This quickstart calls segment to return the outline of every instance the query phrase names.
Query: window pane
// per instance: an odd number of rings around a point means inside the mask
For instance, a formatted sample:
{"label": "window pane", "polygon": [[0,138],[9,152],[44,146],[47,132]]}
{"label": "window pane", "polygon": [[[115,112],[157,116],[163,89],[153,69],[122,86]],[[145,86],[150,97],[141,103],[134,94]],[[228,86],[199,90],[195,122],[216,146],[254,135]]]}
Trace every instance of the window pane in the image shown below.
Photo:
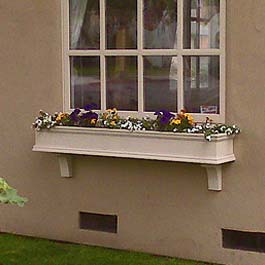
{"label": "window pane", "polygon": [[100,61],[99,57],[70,57],[71,71],[71,108],[81,108],[89,104],[93,103],[97,104],[99,110],[100,108],[100,100],[101,96],[100,89]]}
{"label": "window pane", "polygon": [[99,49],[100,45],[100,30],[99,7],[99,1],[91,0],[70,0],[70,49]]}
{"label": "window pane", "polygon": [[164,49],[177,48],[177,0],[155,0],[157,1],[144,0],[144,48],[151,49]]}
{"label": "window pane", "polygon": [[107,102],[107,108],[116,108],[120,110],[137,111],[138,109],[138,100],[137,61],[137,57],[118,56],[116,57],[106,57],[106,64],[107,82],[106,86]]}
{"label": "window pane", "polygon": [[220,81],[219,56],[194,56],[190,57],[186,56],[188,57],[184,57],[184,99],[185,107],[188,112],[197,113],[210,113],[215,114],[219,113],[219,85]]}
{"label": "window pane", "polygon": [[184,3],[184,48],[200,49],[203,48],[219,48],[220,44],[220,0],[185,0]]}
{"label": "window pane", "polygon": [[151,111],[166,110],[170,111],[177,112],[177,79],[178,74],[177,69],[177,57],[165,56],[148,56],[144,58],[144,101],[145,111]]}
{"label": "window pane", "polygon": [[106,0],[106,11],[107,33],[106,37],[107,41],[107,49],[137,49],[137,0],[128,0],[124,1],[118,0]]}

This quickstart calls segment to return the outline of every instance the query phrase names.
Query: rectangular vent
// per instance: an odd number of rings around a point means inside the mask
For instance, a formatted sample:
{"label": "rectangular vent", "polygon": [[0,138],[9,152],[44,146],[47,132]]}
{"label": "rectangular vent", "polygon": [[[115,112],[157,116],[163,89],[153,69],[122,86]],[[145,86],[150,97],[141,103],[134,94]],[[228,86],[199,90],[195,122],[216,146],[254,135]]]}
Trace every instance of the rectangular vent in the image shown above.
{"label": "rectangular vent", "polygon": [[222,229],[223,247],[229,249],[235,249],[248,251],[265,253],[265,233],[259,232],[248,232],[232,230]]}
{"label": "rectangular vent", "polygon": [[80,229],[105,232],[112,233],[117,233],[117,229],[118,217],[115,215],[105,215],[101,214],[91,213],[80,212],[79,215],[79,223]]}

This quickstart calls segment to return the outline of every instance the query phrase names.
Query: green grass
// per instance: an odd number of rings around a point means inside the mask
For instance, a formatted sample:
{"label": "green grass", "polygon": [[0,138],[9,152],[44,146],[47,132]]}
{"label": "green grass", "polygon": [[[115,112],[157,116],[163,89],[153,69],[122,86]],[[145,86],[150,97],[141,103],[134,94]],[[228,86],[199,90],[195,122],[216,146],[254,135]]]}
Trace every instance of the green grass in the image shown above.
{"label": "green grass", "polygon": [[91,247],[80,245],[60,243],[47,240],[30,238],[5,234],[0,234],[0,265],[205,265],[206,263],[169,258],[140,253],[121,251],[96,247]]}

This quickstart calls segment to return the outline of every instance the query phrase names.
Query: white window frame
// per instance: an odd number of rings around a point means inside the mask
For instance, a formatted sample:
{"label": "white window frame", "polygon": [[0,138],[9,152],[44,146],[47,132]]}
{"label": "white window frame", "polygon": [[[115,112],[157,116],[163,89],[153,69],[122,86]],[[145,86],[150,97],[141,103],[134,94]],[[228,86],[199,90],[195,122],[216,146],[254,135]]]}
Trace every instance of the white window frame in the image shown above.
{"label": "white window frame", "polygon": [[141,116],[152,113],[148,112],[144,112],[143,77],[143,56],[152,55],[169,55],[178,57],[178,112],[183,109],[184,99],[183,56],[211,56],[216,55],[220,57],[220,90],[219,94],[220,114],[204,114],[194,113],[193,115],[196,121],[204,121],[206,117],[210,117],[215,122],[225,122],[225,106],[226,84],[226,70],[225,66],[226,60],[226,40],[225,36],[226,30],[226,0],[220,0],[220,49],[183,49],[183,2],[186,0],[178,0],[178,41],[177,49],[143,49],[143,0],[137,0],[137,15],[138,49],[134,50],[119,50],[106,50],[106,38],[105,34],[106,30],[105,5],[105,0],[100,0],[100,50],[71,50],[69,40],[69,0],[61,0],[62,10],[62,18],[63,66],[63,83],[64,111],[70,111],[70,93],[71,89],[70,78],[70,56],[99,56],[100,60],[101,98],[101,111],[106,110],[106,72],[105,57],[110,56],[138,56],[138,111],[118,111],[124,116],[128,115]]}

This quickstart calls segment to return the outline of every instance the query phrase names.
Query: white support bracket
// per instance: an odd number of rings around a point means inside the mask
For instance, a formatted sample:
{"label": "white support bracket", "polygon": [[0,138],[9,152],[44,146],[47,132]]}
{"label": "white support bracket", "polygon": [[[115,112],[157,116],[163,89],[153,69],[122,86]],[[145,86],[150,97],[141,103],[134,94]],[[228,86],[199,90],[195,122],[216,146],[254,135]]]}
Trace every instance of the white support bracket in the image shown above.
{"label": "white support bracket", "polygon": [[62,154],[58,155],[59,164],[60,168],[61,177],[65,178],[69,178],[73,176],[72,171],[72,159],[71,155],[67,155]]}
{"label": "white support bracket", "polygon": [[207,175],[208,179],[208,190],[213,191],[222,191],[222,165],[202,165],[202,167],[206,168]]}

